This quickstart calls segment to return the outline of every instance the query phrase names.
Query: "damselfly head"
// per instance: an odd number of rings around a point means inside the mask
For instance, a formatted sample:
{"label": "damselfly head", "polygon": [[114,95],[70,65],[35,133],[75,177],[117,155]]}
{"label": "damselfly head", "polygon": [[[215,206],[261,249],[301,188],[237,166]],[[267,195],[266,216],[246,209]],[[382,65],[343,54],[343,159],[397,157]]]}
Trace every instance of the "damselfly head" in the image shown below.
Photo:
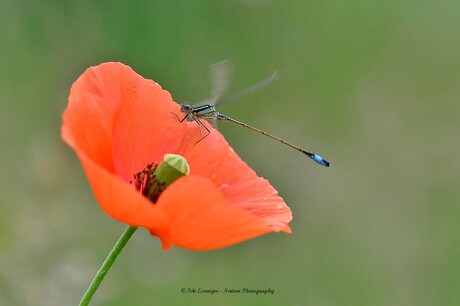
{"label": "damselfly head", "polygon": [[180,111],[184,113],[190,113],[192,110],[192,106],[189,104],[182,104],[181,107]]}

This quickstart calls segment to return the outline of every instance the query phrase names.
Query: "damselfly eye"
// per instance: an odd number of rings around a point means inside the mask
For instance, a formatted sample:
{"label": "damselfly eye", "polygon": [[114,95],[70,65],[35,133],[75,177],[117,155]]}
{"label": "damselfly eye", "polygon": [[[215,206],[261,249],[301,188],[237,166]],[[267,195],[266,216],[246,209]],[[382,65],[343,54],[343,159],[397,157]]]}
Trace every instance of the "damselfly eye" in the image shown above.
{"label": "damselfly eye", "polygon": [[187,113],[191,111],[191,106],[188,104],[182,104],[181,107],[180,111],[183,112]]}

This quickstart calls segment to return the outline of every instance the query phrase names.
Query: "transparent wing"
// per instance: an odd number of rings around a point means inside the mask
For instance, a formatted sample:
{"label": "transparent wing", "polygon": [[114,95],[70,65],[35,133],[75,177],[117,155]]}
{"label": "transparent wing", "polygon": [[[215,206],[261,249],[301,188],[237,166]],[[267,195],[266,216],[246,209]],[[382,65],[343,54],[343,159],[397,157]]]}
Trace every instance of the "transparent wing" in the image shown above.
{"label": "transparent wing", "polygon": [[225,60],[211,65],[210,64],[211,83],[211,89],[210,104],[215,105],[218,100],[222,97],[225,92],[229,87],[231,82],[231,76],[233,72],[233,68],[229,60]]}
{"label": "transparent wing", "polygon": [[208,120],[208,121],[214,129],[218,130],[217,119],[215,118],[211,119]]}
{"label": "transparent wing", "polygon": [[280,79],[282,77],[282,73],[278,71],[275,71],[271,76],[256,83],[249,87],[234,95],[217,102],[219,103],[215,105],[220,105],[236,101],[252,94],[260,89],[261,89]]}

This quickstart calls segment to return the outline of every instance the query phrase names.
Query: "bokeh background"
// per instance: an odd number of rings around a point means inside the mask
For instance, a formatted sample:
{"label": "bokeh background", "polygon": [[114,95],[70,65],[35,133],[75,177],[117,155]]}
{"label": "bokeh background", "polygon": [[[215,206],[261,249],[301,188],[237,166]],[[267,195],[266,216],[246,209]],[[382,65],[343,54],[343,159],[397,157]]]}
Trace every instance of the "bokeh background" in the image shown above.
{"label": "bokeh background", "polygon": [[[322,154],[334,164],[328,169],[319,166],[294,151],[251,132],[232,125],[220,125],[220,129],[241,157],[260,175],[269,179],[293,210],[292,234],[271,234],[235,246],[208,252],[197,252],[176,248],[162,252],[159,241],[140,229],[123,252],[94,298],[94,305],[460,305],[460,143],[458,134],[460,127],[460,1],[401,0],[299,1],[263,0],[211,1],[0,1],[0,170],[0,305],[76,305],[99,266],[125,226],[109,218],[98,208],[76,156],[60,139],[60,123],[71,84],[87,67],[108,61],[123,61],[145,77],[155,80],[171,93],[177,102],[203,100],[210,92],[209,64],[230,58],[235,69],[232,93],[278,70],[284,71],[283,79],[245,100],[223,107],[220,111]],[[181,294],[181,288],[274,289],[274,295],[232,294]]]}

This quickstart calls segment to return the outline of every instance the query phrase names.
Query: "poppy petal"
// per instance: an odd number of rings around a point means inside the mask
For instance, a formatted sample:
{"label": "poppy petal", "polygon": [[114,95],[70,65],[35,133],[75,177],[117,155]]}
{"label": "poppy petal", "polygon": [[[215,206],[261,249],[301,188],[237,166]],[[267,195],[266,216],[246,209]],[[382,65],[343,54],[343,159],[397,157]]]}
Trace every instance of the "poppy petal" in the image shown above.
{"label": "poppy petal", "polygon": [[[226,200],[222,194],[209,179],[196,176],[188,176],[180,179],[165,190],[160,197],[156,205],[160,209],[169,217],[169,230],[171,243],[189,249],[206,250],[224,247],[270,232],[283,230],[274,226],[262,218],[253,215]],[[164,248],[169,248],[169,241],[163,241]]]}
{"label": "poppy petal", "polygon": [[[218,187],[220,191],[228,201],[249,212],[254,215],[270,220],[271,224],[278,228],[285,228],[285,231],[290,232],[290,228],[286,225],[292,220],[292,212],[278,193],[270,184],[267,180],[259,176],[243,161],[239,157],[233,150],[221,134],[208,125],[211,132],[204,140],[196,145],[185,137],[184,140],[183,149],[177,154],[182,154],[189,163],[191,170],[191,174],[208,178]],[[199,135],[199,127],[193,122],[189,122],[189,130]]]}
{"label": "poppy petal", "polygon": [[160,229],[168,227],[168,218],[162,211],[157,208],[146,198],[141,195],[131,186],[127,184],[118,177],[107,171],[91,160],[85,155],[77,152],[86,174],[97,202],[106,213],[118,221],[126,223],[132,226],[139,226],[149,228],[149,225],[155,225],[155,227]]}
{"label": "poppy petal", "polygon": [[98,66],[89,68],[72,86],[68,107],[64,114],[64,122],[62,132],[63,138],[75,149],[83,150],[89,158],[102,165],[108,170],[117,174],[127,181],[131,179],[133,174],[138,172],[149,163],[161,160],[165,153],[173,152],[178,147],[185,132],[186,126],[181,125],[173,113],[180,113],[179,106],[173,102],[170,94],[153,81],[145,79],[136,73],[129,67],[120,63],[106,63]]}
{"label": "poppy petal", "polygon": [[[137,193],[134,188],[126,183],[135,172],[130,173],[130,177],[126,176],[123,181],[115,166],[122,164],[120,154],[115,154],[114,145],[114,126],[115,118],[124,112],[120,111],[125,103],[131,99],[130,92],[137,86],[143,88],[147,87],[151,89],[141,90],[143,96],[150,95],[151,103],[155,104],[157,95],[163,95],[158,99],[161,101],[165,100],[164,96],[171,97],[151,81],[147,81],[138,75],[129,67],[119,63],[106,63],[89,69],[73,84],[69,98],[69,104],[63,116],[62,137],[76,152],[83,166],[95,196],[102,209],[109,215],[119,221],[135,226],[142,226],[148,228],[152,223],[160,227],[165,220],[160,211],[153,206],[151,202]],[[152,154],[149,150],[148,154],[138,154],[137,157],[148,158],[144,156]],[[136,154],[132,154],[132,159],[137,161]],[[127,171],[118,170],[123,173],[127,173]],[[143,166],[152,161],[148,160]],[[175,105],[170,99],[170,104]]]}

